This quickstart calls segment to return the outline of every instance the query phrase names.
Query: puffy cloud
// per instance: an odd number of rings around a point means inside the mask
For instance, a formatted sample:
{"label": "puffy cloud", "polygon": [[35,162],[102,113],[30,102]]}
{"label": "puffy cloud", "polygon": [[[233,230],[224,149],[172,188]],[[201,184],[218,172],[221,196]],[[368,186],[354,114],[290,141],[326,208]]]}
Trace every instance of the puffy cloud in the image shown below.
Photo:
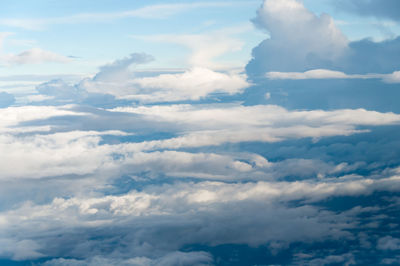
{"label": "puffy cloud", "polygon": [[116,102],[114,98],[121,100],[140,102],[144,103],[165,102],[171,102],[193,100],[200,100],[213,94],[222,93],[230,95],[239,93],[251,85],[247,81],[247,75],[234,71],[226,72],[218,71],[214,71],[206,68],[196,67],[182,72],[165,74],[154,73],[153,75],[145,77],[137,77],[136,73],[128,68],[133,65],[144,64],[154,59],[148,54],[131,54],[130,56],[101,67],[99,72],[92,78],[86,78],[74,85],[69,84],[60,79],[54,80],[40,84],[36,89],[40,94],[53,97],[44,103],[54,103],[81,102],[94,104],[97,100],[97,104],[102,104],[101,97],[110,96],[112,101]]}
{"label": "puffy cloud", "polygon": [[[37,86],[36,104],[59,105],[68,102],[76,105],[50,106],[20,106],[20,98],[15,106],[0,109],[0,240],[0,258],[17,261],[26,260],[47,265],[166,265],[255,264],[275,263],[280,264],[377,264],[382,261],[382,255],[398,251],[398,219],[400,186],[399,167],[399,114],[393,113],[395,104],[382,111],[372,108],[338,108],[312,109],[313,98],[296,84],[315,82],[319,92],[315,102],[320,102],[321,95],[338,92],[327,89],[322,94],[320,85],[329,78],[329,85],[347,91],[340,82],[362,82],[387,88],[396,89],[397,73],[396,63],[386,64],[386,58],[396,58],[397,39],[378,44],[367,40],[349,44],[327,15],[315,16],[295,0],[266,0],[254,22],[272,35],[264,44],[271,56],[273,51],[279,52],[274,60],[266,62],[268,68],[256,70],[271,78],[260,95],[271,102],[278,98],[277,91],[287,96],[299,89],[304,98],[294,96],[299,103],[309,97],[304,108],[286,108],[276,105],[245,105],[241,102],[252,94],[254,87],[240,94],[249,85],[244,74],[233,71],[217,71],[209,64],[214,56],[236,48],[234,43],[221,38],[209,52],[201,51],[210,39],[195,35],[192,43],[188,37],[176,41],[194,49],[193,63],[204,66],[166,73],[140,73],[129,68],[151,61],[152,57],[145,54],[133,54],[102,67],[94,77],[72,82],[54,80]],[[351,61],[342,69],[333,65],[362,56],[366,51],[374,51],[360,72]],[[290,56],[294,61],[293,69],[271,69],[274,65],[289,66]],[[191,104],[166,105],[166,101],[201,101]],[[205,104],[210,96],[231,102]],[[311,81],[287,81],[278,79],[319,79]],[[286,92],[284,85],[292,82],[294,90]],[[370,87],[357,86],[367,96]],[[385,59],[379,64],[368,64],[379,58]],[[306,69],[301,69],[304,60],[309,63]],[[382,79],[386,84],[366,77]],[[353,98],[344,93],[341,99]],[[366,75],[362,73],[393,73]],[[363,72],[373,68],[380,71]],[[396,101],[395,93],[388,95]],[[372,256],[374,261],[364,261]]]}
{"label": "puffy cloud", "polygon": [[[360,178],[350,181],[344,178],[306,182],[266,182],[229,184],[221,182],[177,183],[166,185],[153,185],[141,191],[132,191],[125,195],[94,197],[73,197],[68,199],[56,198],[48,204],[36,205],[29,202],[12,210],[0,212],[1,238],[16,242],[33,241],[38,245],[31,245],[45,256],[62,256],[76,258],[91,258],[101,255],[106,251],[110,258],[127,259],[134,257],[149,257],[154,260],[171,261],[211,261],[205,253],[190,254],[168,254],[186,245],[201,243],[212,245],[233,243],[257,246],[277,241],[283,244],[320,241],[321,239],[338,240],[352,240],[353,236],[349,231],[357,225],[356,221],[366,213],[382,212],[380,208],[363,208],[357,207],[338,213],[324,210],[309,204],[334,197],[367,195],[379,191],[399,192],[399,176],[379,179]],[[17,253],[2,245],[0,251],[7,256],[16,256]],[[298,206],[291,206],[284,203],[299,202]]]}
{"label": "puffy cloud", "polygon": [[259,44],[253,51],[253,57],[246,67],[247,73],[252,79],[259,79],[267,72],[303,72],[312,69],[330,69],[352,74],[359,73],[363,74],[372,73],[390,73],[399,69],[400,38],[375,42],[369,39],[351,42],[340,32],[329,15],[323,14],[319,17],[307,10],[300,1],[292,0],[265,0],[263,6],[259,9],[254,22],[258,27],[269,32],[270,37]]}
{"label": "puffy cloud", "polygon": [[216,72],[209,69],[201,68],[194,68],[181,74],[164,74],[154,77],[139,78],[133,81],[138,84],[139,84],[142,90],[138,92],[138,95],[133,95],[128,98],[137,99],[144,102],[153,102],[189,100],[198,100],[205,97],[210,94],[220,92],[230,94],[235,94],[250,86],[250,85],[246,80],[246,75],[242,75],[233,73],[226,73]]}
{"label": "puffy cloud", "polygon": [[348,42],[346,38],[334,24],[333,20],[328,14],[323,14],[319,17],[315,15],[306,9],[303,4],[295,0],[265,0],[262,6],[257,13],[257,17],[253,20],[256,26],[269,32],[270,38],[265,40],[257,47],[253,51],[253,59],[247,67],[249,72],[259,73],[259,70],[268,71],[284,71],[303,70],[307,68],[337,59],[344,55],[348,49]]}

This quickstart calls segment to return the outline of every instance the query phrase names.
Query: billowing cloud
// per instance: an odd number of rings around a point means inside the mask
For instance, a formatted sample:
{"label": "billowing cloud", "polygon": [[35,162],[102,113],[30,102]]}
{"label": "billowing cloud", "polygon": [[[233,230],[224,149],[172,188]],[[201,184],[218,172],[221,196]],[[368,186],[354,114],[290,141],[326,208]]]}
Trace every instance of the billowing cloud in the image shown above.
{"label": "billowing cloud", "polygon": [[377,42],[367,39],[353,42],[349,42],[340,30],[336,27],[332,18],[328,14],[323,14],[319,17],[308,10],[298,0],[265,0],[263,5],[258,11],[257,16],[253,21],[259,28],[268,32],[270,37],[259,44],[253,51],[253,58],[246,67],[247,73],[251,78],[262,78],[265,72],[302,72],[314,69],[328,69],[352,74],[383,73],[390,73],[400,68],[398,57],[400,49],[398,44],[400,39],[398,38]]}
{"label": "billowing cloud", "polygon": [[[305,265],[356,264],[363,265],[396,264],[399,260],[400,237],[398,221],[400,210],[400,129],[398,48],[399,38],[376,43],[370,40],[349,42],[327,14],[315,15],[296,0],[265,0],[253,22],[271,35],[254,52],[246,73],[231,67],[222,69],[214,63],[217,57],[241,47],[231,32],[177,35],[172,41],[192,49],[191,67],[185,70],[141,70],[141,65],[154,60],[149,54],[135,53],[100,67],[98,73],[92,76],[68,78],[15,76],[0,77],[5,93],[0,94],[0,174],[0,263],[51,265],[279,265]],[[160,12],[158,19],[192,8],[213,7],[213,3],[158,5],[134,11],[98,14],[78,14],[75,21],[104,21],[134,16],[152,18]],[[6,87],[16,80],[23,86],[36,86],[36,91],[15,92]],[[71,23],[62,17],[53,23]],[[223,7],[232,3],[217,3]],[[47,21],[38,23],[46,27]]]}
{"label": "billowing cloud", "polygon": [[257,16],[253,21],[258,28],[268,31],[270,38],[263,41],[258,47],[253,50],[253,59],[247,67],[249,71],[257,72],[259,68],[265,71],[284,71],[303,70],[309,67],[337,59],[344,55],[348,49],[348,41],[346,38],[335,25],[333,20],[328,14],[323,14],[319,17],[315,15],[306,9],[303,4],[295,0],[265,0],[262,6],[257,12]]}

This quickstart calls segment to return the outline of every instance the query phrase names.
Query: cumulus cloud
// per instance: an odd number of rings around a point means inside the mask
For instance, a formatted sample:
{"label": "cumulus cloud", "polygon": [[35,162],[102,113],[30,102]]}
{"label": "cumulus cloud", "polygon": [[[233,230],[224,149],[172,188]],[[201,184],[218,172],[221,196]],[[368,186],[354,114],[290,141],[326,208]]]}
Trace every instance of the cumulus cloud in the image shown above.
{"label": "cumulus cloud", "polygon": [[257,13],[257,17],[253,20],[256,26],[269,32],[270,38],[263,41],[258,47],[253,50],[253,55],[254,59],[250,62],[247,68],[251,71],[257,72],[259,69],[275,71],[280,71],[301,70],[306,69],[317,62],[328,62],[336,59],[344,55],[348,49],[348,40],[335,25],[333,20],[328,14],[323,14],[319,17],[306,9],[303,4],[295,0],[265,0],[262,6]]}
{"label": "cumulus cloud", "polygon": [[[319,201],[340,195],[357,196],[382,191],[398,192],[400,188],[398,175],[377,180],[360,178],[349,183],[346,179],[305,182],[266,182],[230,184],[219,182],[186,183],[152,186],[140,191],[132,191],[127,194],[118,196],[57,198],[48,204],[36,205],[28,202],[18,208],[0,213],[0,228],[4,229],[1,237],[9,241],[24,242],[29,231],[30,241],[37,241],[36,249],[41,250],[43,256],[63,256],[73,258],[82,257],[92,259],[97,256],[104,254],[101,250],[111,251],[111,256],[104,261],[115,258],[122,260],[138,257],[148,257],[147,262],[154,260],[175,263],[180,261],[188,263],[196,261],[211,262],[210,256],[205,253],[172,253],[176,250],[186,245],[201,243],[212,245],[233,243],[257,246],[278,241],[283,244],[319,241],[323,239],[336,240],[353,240],[353,235],[349,231],[356,225],[355,221],[365,213],[375,213],[380,208],[351,208],[347,211],[336,213],[310,205],[311,201]],[[296,201],[303,203],[295,207],[281,203]],[[1,245],[0,250],[3,254],[10,247]],[[115,243],[116,238],[130,245]],[[16,256],[15,251],[8,251],[9,256]],[[332,261],[339,261],[338,257],[331,257]],[[38,229],[31,231],[33,225]]]}
{"label": "cumulus cloud", "polygon": [[137,73],[129,68],[133,66],[147,63],[153,60],[152,56],[142,53],[134,53],[127,57],[101,67],[99,72],[92,78],[85,78],[76,84],[69,84],[60,79],[54,80],[40,84],[36,88],[39,94],[52,97],[53,101],[44,101],[53,103],[78,102],[90,103],[94,97],[98,97],[94,101],[99,101],[102,96],[109,96],[122,100],[134,101],[143,103],[170,102],[192,100],[200,100],[217,93],[223,93],[229,95],[240,93],[246,88],[250,86],[246,75],[237,71],[216,71],[206,68],[196,67],[183,71],[163,74],[157,73],[144,77],[138,77]]}
{"label": "cumulus cloud", "polygon": [[303,4],[296,0],[266,0],[257,13],[257,17],[253,20],[256,26],[269,32],[270,37],[259,44],[253,51],[253,57],[246,67],[247,74],[253,78],[260,78],[267,72],[303,72],[312,69],[329,69],[353,74],[358,73],[364,74],[371,73],[390,73],[400,68],[398,57],[399,51],[399,38],[375,42],[368,39],[353,42],[349,42],[342,32],[337,28],[329,15],[323,14],[319,17],[305,8]]}
{"label": "cumulus cloud", "polygon": [[145,102],[178,101],[187,99],[192,100],[198,100],[205,97],[210,94],[220,92],[230,94],[235,94],[250,86],[250,85],[246,80],[246,75],[233,73],[225,73],[217,72],[204,68],[195,68],[180,74],[164,74],[154,77],[140,78],[133,81],[138,84],[144,89],[137,94],[128,98],[135,99]]}

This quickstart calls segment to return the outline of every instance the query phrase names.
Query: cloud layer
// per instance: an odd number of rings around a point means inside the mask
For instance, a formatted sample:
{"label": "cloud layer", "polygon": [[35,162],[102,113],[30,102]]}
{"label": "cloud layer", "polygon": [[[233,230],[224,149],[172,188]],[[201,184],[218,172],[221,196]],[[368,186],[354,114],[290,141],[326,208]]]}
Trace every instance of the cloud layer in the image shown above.
{"label": "cloud layer", "polygon": [[[155,58],[145,53],[133,53],[99,67],[97,74],[87,76],[19,76],[1,77],[0,110],[0,264],[73,265],[363,265],[398,264],[400,244],[400,154],[399,61],[399,38],[378,42],[367,40],[352,42],[335,26],[333,18],[326,14],[315,15],[298,0],[265,0],[253,20],[254,25],[271,36],[256,47],[245,72],[215,63],[218,56],[241,47],[243,43],[226,32],[155,35],[150,38],[182,44],[192,50],[188,69],[144,69]],[[51,23],[67,23],[114,20],[131,17],[164,18],[189,9],[245,4],[241,2],[155,5],[120,13],[82,14],[35,22],[31,27],[43,27]],[[66,58],[36,49],[8,57],[9,64],[61,62]],[[21,86],[35,86],[34,90],[17,93],[7,86],[16,81]]]}

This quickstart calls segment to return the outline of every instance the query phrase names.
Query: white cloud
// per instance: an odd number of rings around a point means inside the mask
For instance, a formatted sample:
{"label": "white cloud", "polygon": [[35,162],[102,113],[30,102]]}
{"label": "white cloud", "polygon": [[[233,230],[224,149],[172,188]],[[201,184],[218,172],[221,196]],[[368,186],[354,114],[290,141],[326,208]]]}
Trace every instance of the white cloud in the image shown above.
{"label": "white cloud", "polygon": [[111,94],[118,98],[134,100],[144,103],[165,102],[191,100],[199,100],[208,96],[213,93],[226,93],[231,95],[241,92],[251,84],[246,81],[247,76],[236,71],[224,72],[198,67],[193,68],[180,73],[166,74],[141,78],[135,77],[135,73],[129,70],[129,65],[140,63],[145,63],[152,59],[150,56],[143,54],[132,54],[133,58],[127,58],[119,60],[111,64],[102,67],[100,72],[92,79],[88,78],[81,81],[76,87],[85,90],[90,93]]}
{"label": "white cloud", "polygon": [[333,19],[329,15],[324,13],[318,16],[305,8],[302,2],[295,0],[264,0],[263,4],[257,12],[257,16],[253,21],[255,25],[269,33],[270,37],[253,50],[253,59],[248,66],[248,70],[258,74],[258,71],[280,71],[301,70],[306,69],[313,65],[327,64],[344,56],[348,50],[348,40],[344,35],[336,26]]}
{"label": "white cloud", "polygon": [[385,75],[383,78],[384,81],[388,83],[400,83],[400,71],[396,71],[391,74]]}
{"label": "white cloud", "polygon": [[314,69],[316,70],[312,70],[304,72],[268,72],[266,75],[267,78],[272,79],[296,79],[294,80],[303,79],[339,79],[356,78],[360,78],[360,76],[358,75],[346,75],[346,74],[342,72],[323,69]]}
{"label": "white cloud", "polygon": [[[92,197],[85,195],[66,199],[56,198],[47,204],[34,204],[28,202],[12,210],[0,212],[0,238],[15,242],[33,241],[28,254],[39,256],[35,251],[39,246],[43,256],[56,256],[61,253],[66,257],[80,257],[89,258],[103,254],[102,250],[112,251],[120,259],[150,256],[155,257],[164,255],[177,250],[183,246],[198,243],[211,245],[230,244],[235,243],[256,246],[278,241],[283,243],[320,241],[322,239],[354,239],[353,235],[346,231],[357,225],[357,214],[379,210],[357,207],[341,213],[334,213],[307,204],[337,196],[351,196],[368,195],[377,191],[385,191],[396,192],[400,191],[399,176],[379,179],[359,178],[354,180],[340,179],[313,181],[238,183],[232,184],[220,182],[180,183],[152,186],[140,191],[132,191],[124,195]],[[0,245],[0,253],[17,258],[18,253],[7,245]],[[382,239],[382,248],[390,249],[394,247],[392,239]],[[116,237],[128,245],[109,245]],[[295,201],[304,202],[296,207],[291,207],[286,204]],[[100,238],[96,238],[99,232],[103,232]],[[74,248],[70,248],[70,242],[74,243]]]}
{"label": "white cloud", "polygon": [[270,72],[266,73],[266,77],[270,79],[287,80],[295,80],[318,79],[380,79],[384,82],[389,83],[400,83],[400,71],[396,71],[390,74],[347,74],[343,72],[330,70],[326,69],[316,69],[303,72]]}
{"label": "white cloud", "polygon": [[[305,176],[330,175],[341,171],[345,168],[316,161],[284,161],[280,164],[272,164],[262,156],[250,155],[203,153],[191,153],[176,150],[191,147],[216,146],[226,143],[236,143],[250,141],[273,142],[287,139],[308,137],[317,138],[340,135],[348,135],[362,132],[356,126],[400,124],[400,116],[392,113],[381,113],[363,110],[311,111],[289,111],[277,106],[230,106],[222,107],[208,106],[173,105],[130,108],[118,108],[108,115],[113,119],[106,123],[108,129],[131,121],[116,121],[111,115],[118,111],[119,117],[129,118],[129,116],[121,116],[121,112],[132,113],[137,119],[134,123],[145,124],[160,124],[164,130],[169,129],[179,136],[158,140],[150,140],[139,142],[100,145],[103,135],[123,136],[128,134],[121,131],[83,131],[75,130],[64,132],[53,132],[57,128],[46,118],[75,116],[78,124],[98,124],[99,115],[94,113],[85,113],[73,111],[67,107],[11,107],[1,110],[0,115],[9,118],[1,124],[0,147],[5,153],[1,156],[0,165],[3,180],[13,178],[39,178],[70,175],[96,175],[102,172],[107,173],[110,177],[123,173],[137,174],[147,171],[148,177],[157,178],[161,175],[184,178],[188,177],[223,180],[229,179],[238,180],[247,178],[252,180],[273,179],[294,173],[278,170],[283,164],[297,170],[297,175]],[[106,119],[104,114],[100,117]]]}
{"label": "white cloud", "polygon": [[[314,53],[325,58],[333,58],[340,55],[346,50],[348,41],[346,38],[334,24],[333,20],[328,14],[323,14],[318,17],[305,8],[303,4],[295,0],[265,0],[262,7],[258,10],[255,22],[257,26],[267,29],[270,32],[271,40],[277,40],[278,44],[283,46],[279,49],[292,47],[292,52],[297,56],[306,56],[310,53]],[[294,47],[291,45],[297,45]]]}
{"label": "white cloud", "polygon": [[204,68],[194,68],[192,69],[180,74],[163,74],[159,76],[136,79],[132,81],[139,84],[142,89],[137,95],[132,95],[130,98],[139,100],[144,102],[169,101],[176,101],[188,99],[193,100],[198,100],[212,93],[216,93],[220,92],[230,94],[236,94],[251,85],[246,80],[246,75],[244,75],[233,73],[225,73],[217,72]]}
{"label": "white cloud", "polygon": [[252,106],[228,105],[224,108],[212,106],[171,105],[167,106],[139,107],[135,108],[129,107],[115,108],[111,111],[124,112],[146,115],[147,118],[157,122],[166,121],[180,126],[186,134],[182,136],[161,141],[150,141],[139,145],[147,149],[162,148],[195,147],[211,145],[219,145],[229,142],[258,141],[273,142],[285,139],[310,137],[317,138],[340,135],[348,135],[363,132],[356,129],[357,126],[370,125],[399,124],[400,116],[393,113],[380,113],[363,109],[327,111],[318,110],[310,111],[289,111],[279,106],[267,105]]}

